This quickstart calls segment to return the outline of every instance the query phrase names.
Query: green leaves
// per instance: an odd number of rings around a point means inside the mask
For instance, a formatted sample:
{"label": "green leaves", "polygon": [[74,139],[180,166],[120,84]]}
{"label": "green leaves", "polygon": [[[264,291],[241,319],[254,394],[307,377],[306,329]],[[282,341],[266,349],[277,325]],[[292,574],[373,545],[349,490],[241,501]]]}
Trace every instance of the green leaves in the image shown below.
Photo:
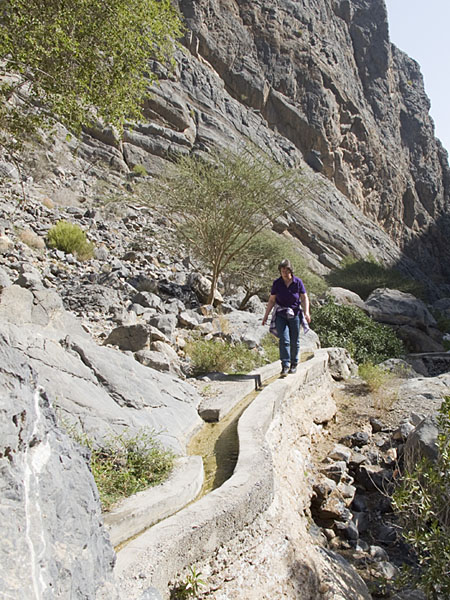
{"label": "green leaves", "polygon": [[324,306],[312,308],[312,327],[319,336],[322,347],[343,347],[347,349],[357,363],[370,363],[377,364],[388,358],[400,356],[404,351],[403,345],[390,327],[376,323],[361,310],[355,307],[338,305],[330,299]]}
{"label": "green leaves", "polygon": [[400,518],[405,540],[414,548],[419,569],[405,573],[403,579],[420,587],[430,599],[448,598],[450,594],[450,511],[449,507],[450,489],[450,458],[449,454],[450,438],[450,397],[446,397],[440,409],[438,421],[439,430],[438,443],[438,456],[436,461],[421,459],[412,470],[404,474],[402,480],[393,497],[394,507]]}
{"label": "green leaves", "polygon": [[298,169],[286,167],[278,163],[269,155],[253,147],[247,147],[239,151],[223,150],[203,157],[191,156],[180,156],[173,168],[166,173],[160,193],[161,203],[179,222],[178,233],[182,239],[198,257],[211,269],[213,282],[210,303],[219,276],[233,259],[239,259],[252,239],[286,210],[299,205],[304,196],[307,182]]}
{"label": "green leaves", "polygon": [[66,253],[70,253],[76,255],[79,260],[85,260],[91,258],[93,254],[94,247],[92,243],[88,242],[85,232],[77,225],[62,220],[50,229],[47,235],[47,242],[50,248],[56,248]]}
{"label": "green leaves", "polygon": [[3,0],[0,16],[0,76],[7,77],[0,88],[0,127],[11,135],[20,136],[21,130],[16,121],[27,118],[36,119],[36,107],[39,107],[39,124],[54,117],[76,132],[84,125],[101,119],[121,130],[125,120],[139,117],[141,101],[155,76],[149,73],[150,58],[166,63],[173,55],[176,39],[182,36],[182,24],[178,13],[169,0],[74,0],[67,2],[52,0]]}
{"label": "green leaves", "polygon": [[106,440],[102,448],[92,448],[91,455],[91,469],[98,488],[103,510],[108,510],[120,499],[161,483],[167,478],[173,467],[174,454],[164,449],[157,439],[154,432],[144,430],[136,436],[118,435]]}

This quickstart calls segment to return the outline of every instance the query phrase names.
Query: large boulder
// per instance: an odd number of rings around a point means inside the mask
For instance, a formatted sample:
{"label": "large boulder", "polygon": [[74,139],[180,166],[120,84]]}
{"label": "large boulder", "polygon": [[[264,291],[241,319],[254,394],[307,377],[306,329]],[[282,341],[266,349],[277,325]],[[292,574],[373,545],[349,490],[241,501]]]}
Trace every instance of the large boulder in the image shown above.
{"label": "large boulder", "polygon": [[107,596],[112,600],[116,598],[111,579],[115,555],[102,521],[98,492],[85,456],[80,452],[81,448],[58,427],[48,394],[37,383],[36,375],[24,361],[24,355],[19,351],[8,346],[1,356],[0,384],[2,391],[0,413],[2,424],[2,435],[0,445],[0,513],[3,542],[0,549],[0,559],[2,566],[1,597],[23,600],[34,598],[65,600],[69,598],[94,598],[97,591],[107,588]]}
{"label": "large boulder", "polygon": [[399,291],[386,288],[378,288],[371,293],[364,304],[365,309],[374,320],[384,323],[394,325],[407,325],[425,330],[436,327],[436,321],[425,305],[423,301],[410,294]]}
{"label": "large boulder", "polygon": [[331,287],[327,293],[332,296],[337,303],[343,305],[351,306],[355,306],[359,308],[364,309],[364,302],[358,294],[347,289],[339,287]]}
{"label": "large boulder", "polygon": [[437,424],[436,417],[432,416],[428,416],[410,433],[405,444],[404,455],[406,468],[411,472],[414,468],[415,464],[422,458],[426,458],[432,461],[436,460],[438,455],[438,447],[437,442],[439,431]]}
{"label": "large boulder", "polygon": [[404,341],[410,352],[438,352],[443,351],[442,341],[442,334],[437,328],[436,320],[427,308],[423,301],[410,294],[386,288],[378,288],[371,293],[364,304],[364,309],[376,321],[393,326],[397,331],[398,336]]}
{"label": "large boulder", "polygon": [[54,292],[44,295],[36,305],[33,292],[18,286],[11,286],[3,289],[0,295],[0,365],[12,346],[17,349],[23,363],[29,364],[35,371],[37,384],[41,385],[53,399],[61,419],[75,426],[99,444],[107,436],[125,431],[136,435],[143,427],[159,432],[162,443],[183,455],[187,440],[201,421],[196,409],[200,401],[198,394],[189,384],[138,363],[133,356],[109,347],[98,346],[83,329],[76,318],[65,311]]}

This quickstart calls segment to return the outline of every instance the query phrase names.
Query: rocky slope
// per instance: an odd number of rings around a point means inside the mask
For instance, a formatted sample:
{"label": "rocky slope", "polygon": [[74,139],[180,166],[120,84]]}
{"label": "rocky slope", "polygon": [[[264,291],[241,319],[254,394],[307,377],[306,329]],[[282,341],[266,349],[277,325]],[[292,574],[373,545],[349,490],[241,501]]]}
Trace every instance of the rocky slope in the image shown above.
{"label": "rocky slope", "polygon": [[[172,152],[206,152],[210,146],[239,145],[248,139],[272,150],[277,157],[305,170],[314,190],[297,213],[287,214],[275,224],[276,230],[295,236],[316,272],[325,273],[348,254],[363,258],[369,253],[425,280],[432,298],[448,295],[449,171],[447,155],[435,138],[418,65],[390,44],[383,0],[236,2],[228,1],[178,2],[189,28],[172,75],[156,64],[161,80],[145,106],[146,121],[127,131],[122,142],[110,130],[87,129],[80,139],[67,139],[63,128],[26,151],[19,166],[1,159],[2,181],[0,211],[0,371],[5,432],[0,451],[3,478],[1,494],[8,526],[4,537],[15,540],[15,550],[6,544],[8,575],[0,586],[16,597],[67,597],[69,585],[74,598],[91,598],[97,589],[114,599],[114,590],[107,590],[114,558],[101,521],[97,493],[80,452],[54,419],[69,420],[98,441],[109,431],[137,430],[144,425],[163,430],[164,443],[183,454],[186,440],[200,422],[197,411],[200,398],[195,388],[185,381],[183,349],[189,330],[245,341],[256,348],[265,332],[258,315],[227,309],[228,332],[223,330],[221,320],[199,309],[203,302],[201,267],[188,261],[186,249],[169,250],[171,219],[157,217],[140,204],[140,180],[132,173],[135,165],[144,166],[149,175],[158,175]],[[82,264],[72,256],[45,249],[44,238],[49,228],[62,218],[81,224],[96,245],[95,259]],[[19,557],[29,575],[21,590],[17,591]]]}
{"label": "rocky slope", "polygon": [[[153,175],[160,171],[172,153],[202,152],[213,146],[238,145],[251,140],[292,165],[303,166],[313,189],[302,209],[277,222],[277,231],[288,231],[302,242],[303,250],[316,270],[324,273],[348,254],[365,258],[369,253],[389,264],[398,264],[405,271],[426,279],[432,296],[445,295],[450,276],[448,251],[450,174],[447,153],[436,139],[419,65],[390,43],[386,8],[383,0],[306,0],[300,4],[286,0],[252,2],[229,0],[202,0],[194,2],[180,0],[179,6],[188,28],[174,74],[155,64],[161,80],[144,107],[145,121],[128,130],[120,142],[110,130],[88,129],[81,140],[65,141],[64,132],[22,165],[22,185],[14,165],[1,163],[1,171],[12,175],[12,188],[21,193],[23,184],[61,201],[71,196],[105,198],[116,195],[124,187],[123,176],[138,166]],[[131,181],[124,185],[134,196],[138,193]]]}

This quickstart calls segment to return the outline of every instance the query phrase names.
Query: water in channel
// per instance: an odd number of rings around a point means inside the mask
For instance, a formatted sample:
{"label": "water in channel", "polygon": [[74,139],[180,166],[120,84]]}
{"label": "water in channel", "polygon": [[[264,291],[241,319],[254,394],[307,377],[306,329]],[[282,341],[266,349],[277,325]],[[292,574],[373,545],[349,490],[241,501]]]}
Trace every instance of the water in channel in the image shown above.
{"label": "water in channel", "polygon": [[264,387],[277,379],[278,375],[265,381],[261,389],[252,392],[246,396],[219,422],[205,423],[201,430],[193,437],[188,447],[188,455],[202,455],[205,474],[204,484],[197,499],[222,485],[233,473],[239,454],[239,443],[237,430],[239,419],[244,411]]}

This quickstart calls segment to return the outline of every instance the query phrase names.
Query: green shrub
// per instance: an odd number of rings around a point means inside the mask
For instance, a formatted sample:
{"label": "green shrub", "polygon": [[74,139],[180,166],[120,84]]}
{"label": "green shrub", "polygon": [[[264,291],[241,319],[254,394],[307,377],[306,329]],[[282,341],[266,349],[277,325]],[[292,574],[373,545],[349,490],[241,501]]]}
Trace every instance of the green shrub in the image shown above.
{"label": "green shrub", "polygon": [[85,232],[77,225],[62,220],[50,229],[47,235],[47,243],[50,248],[55,248],[64,252],[74,254],[80,260],[85,260],[93,257],[93,244],[87,241]]}
{"label": "green shrub", "polygon": [[273,334],[269,333],[264,336],[261,342],[261,347],[262,345],[264,355],[268,362],[269,363],[276,362],[279,358],[279,345],[278,340]]}
{"label": "green shrub", "polygon": [[98,488],[103,510],[107,511],[119,500],[150,487],[162,483],[169,475],[173,467],[174,454],[170,451],[164,449],[157,440],[154,432],[143,430],[140,434],[133,436],[122,434],[107,439],[101,448],[94,447],[93,442],[85,437],[78,441],[91,449],[91,469]]}
{"label": "green shrub", "polygon": [[421,283],[405,277],[396,269],[385,267],[369,256],[366,260],[357,260],[349,256],[341,262],[341,267],[330,272],[326,277],[327,283],[331,286],[342,287],[350,290],[356,293],[365,301],[373,290],[379,288],[386,288],[395,289],[406,293],[410,293],[419,298],[423,298],[424,294],[424,290]]}
{"label": "green shrub", "polygon": [[438,422],[439,431],[438,442],[438,458],[434,461],[423,457],[415,466],[413,470],[405,473],[399,486],[393,496],[393,506],[399,515],[403,537],[415,550],[418,568],[405,570],[400,582],[417,585],[425,592],[426,598],[436,600],[450,597],[450,511],[449,507],[450,495],[450,397],[446,397],[441,407]]}
{"label": "green shrub", "polygon": [[370,362],[366,362],[359,365],[358,370],[358,374],[365,382],[368,388],[372,392],[377,392],[390,381],[394,377],[391,373],[381,367]]}
{"label": "green shrub", "polygon": [[375,322],[360,309],[352,306],[340,306],[330,299],[322,306],[312,308],[312,328],[319,336],[322,347],[345,347],[358,364],[369,362],[376,364],[389,358],[398,357],[405,352],[402,341],[398,339],[393,330],[389,327]]}
{"label": "green shrub", "polygon": [[191,340],[186,347],[186,352],[192,362],[192,369],[194,375],[212,372],[239,373],[247,373],[256,367],[265,363],[263,356],[255,350],[251,350],[243,343],[232,344],[219,339],[208,340],[200,339],[198,340]]}
{"label": "green shrub", "polygon": [[147,176],[148,174],[146,169],[143,165],[139,164],[136,164],[132,169],[132,174],[136,176]]}

